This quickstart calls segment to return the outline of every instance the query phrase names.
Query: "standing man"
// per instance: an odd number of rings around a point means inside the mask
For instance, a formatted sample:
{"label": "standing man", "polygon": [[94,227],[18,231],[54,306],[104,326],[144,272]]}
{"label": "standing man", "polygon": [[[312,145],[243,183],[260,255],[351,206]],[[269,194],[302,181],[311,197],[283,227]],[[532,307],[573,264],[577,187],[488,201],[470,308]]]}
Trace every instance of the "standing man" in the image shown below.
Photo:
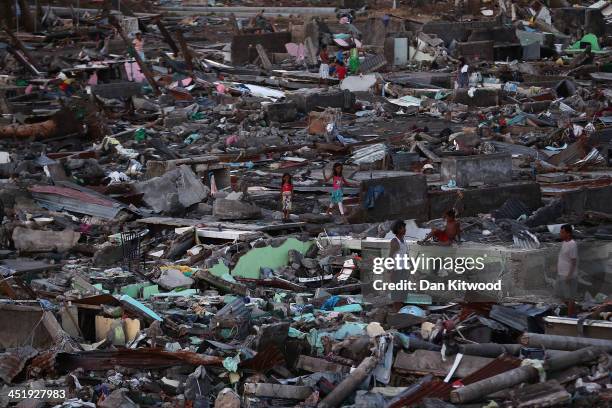
{"label": "standing man", "polygon": [[144,41],[141,32],[137,32],[133,41],[133,45],[135,50],[138,54],[140,58],[143,62],[145,61],[144,46]]}
{"label": "standing man", "polygon": [[[390,242],[390,248],[388,258],[394,258],[397,256],[401,258],[408,254],[408,248],[405,241],[406,227],[405,221],[398,220],[393,223],[391,230],[393,237]],[[402,307],[407,297],[407,291],[392,291],[389,295],[393,303],[392,309],[396,311]],[[396,268],[390,271],[389,282],[397,283],[406,278],[407,271],[401,268]]]}
{"label": "standing man", "polygon": [[573,238],[573,229],[571,225],[567,224],[561,227],[560,234],[562,241],[561,249],[558,256],[557,269],[558,274],[555,289],[556,295],[567,305],[567,316],[574,317],[576,313],[574,300],[576,295],[577,285],[577,272],[578,258],[577,245]]}
{"label": "standing man", "polygon": [[458,71],[457,82],[458,88],[468,88],[469,86],[469,65],[464,61],[466,60],[462,57],[459,58]]}

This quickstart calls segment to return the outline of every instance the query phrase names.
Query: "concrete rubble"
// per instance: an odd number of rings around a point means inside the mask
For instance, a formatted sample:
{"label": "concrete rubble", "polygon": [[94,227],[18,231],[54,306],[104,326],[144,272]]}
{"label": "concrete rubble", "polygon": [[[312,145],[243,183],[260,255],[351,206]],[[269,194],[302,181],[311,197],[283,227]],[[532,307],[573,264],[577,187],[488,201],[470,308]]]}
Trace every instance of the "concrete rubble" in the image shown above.
{"label": "concrete rubble", "polygon": [[[612,7],[611,1],[364,0],[335,2],[197,1],[18,1],[0,3],[0,407],[381,407],[607,407],[612,401]],[[560,230],[572,224],[579,257],[574,295],[561,298],[557,291]],[[414,269],[387,267],[383,276],[376,269],[396,247],[413,260]],[[386,291],[376,285],[416,281],[418,289]],[[453,210],[462,231],[449,239],[448,210]],[[398,219],[404,221],[405,241],[393,240]],[[476,273],[465,260],[483,262]],[[34,398],[34,390],[56,390]],[[500,284],[479,287],[479,279]],[[425,259],[450,261],[431,266]]]}

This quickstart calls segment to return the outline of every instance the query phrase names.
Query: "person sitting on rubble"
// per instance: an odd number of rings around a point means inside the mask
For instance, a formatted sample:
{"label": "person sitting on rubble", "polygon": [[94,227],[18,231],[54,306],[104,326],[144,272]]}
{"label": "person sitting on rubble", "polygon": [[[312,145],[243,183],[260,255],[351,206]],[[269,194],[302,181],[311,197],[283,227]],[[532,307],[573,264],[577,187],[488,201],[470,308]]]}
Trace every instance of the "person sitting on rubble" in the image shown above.
{"label": "person sitting on rubble", "polygon": [[319,69],[319,86],[322,81],[326,81],[329,77],[330,72],[329,59],[329,55],[327,49],[327,45],[323,44],[319,56],[321,63]]}
{"label": "person sitting on rubble", "polygon": [[575,305],[575,299],[577,288],[577,275],[578,253],[577,245],[573,238],[573,229],[571,225],[567,224],[561,227],[560,232],[560,237],[563,241],[561,247],[558,257],[557,266],[557,280],[555,284],[555,294],[567,305],[567,315],[574,318],[576,314]]}
{"label": "person sitting on rubble", "polygon": [[138,55],[142,61],[145,61],[144,45],[144,40],[141,32],[137,32],[133,41],[133,46],[135,51]]}
{"label": "person sitting on rubble", "polygon": [[417,243],[423,244],[434,238],[439,245],[450,246],[455,241],[460,244],[461,238],[461,229],[460,222],[456,218],[456,213],[454,209],[451,209],[446,212],[444,217],[446,222],[446,225],[444,229],[433,228],[431,232],[422,240]]}
{"label": "person sitting on rubble", "polygon": [[281,199],[283,215],[283,222],[289,222],[289,213],[292,208],[292,203],[293,187],[291,175],[288,173],[284,173],[282,177],[281,192]]}
{"label": "person sitting on rubble", "polygon": [[343,218],[345,214],[343,203],[343,185],[358,187],[356,185],[347,181],[343,176],[343,165],[340,163],[335,163],[333,167],[332,173],[329,177],[325,174],[325,170],[323,170],[323,177],[325,182],[328,182],[331,178],[333,186],[331,196],[331,201],[326,214],[331,214],[335,205],[337,205],[340,213]]}

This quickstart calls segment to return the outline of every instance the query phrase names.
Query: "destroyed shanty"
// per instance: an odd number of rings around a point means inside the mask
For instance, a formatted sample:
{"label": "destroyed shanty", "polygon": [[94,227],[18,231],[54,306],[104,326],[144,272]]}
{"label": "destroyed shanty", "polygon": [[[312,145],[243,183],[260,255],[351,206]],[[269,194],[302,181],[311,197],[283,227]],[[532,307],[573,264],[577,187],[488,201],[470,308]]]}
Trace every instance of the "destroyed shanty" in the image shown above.
{"label": "destroyed shanty", "polygon": [[2,1],[0,15],[0,407],[390,407],[608,407],[612,400],[612,7],[609,1],[468,0],[442,1],[395,0],[323,2],[227,1],[17,1]]}

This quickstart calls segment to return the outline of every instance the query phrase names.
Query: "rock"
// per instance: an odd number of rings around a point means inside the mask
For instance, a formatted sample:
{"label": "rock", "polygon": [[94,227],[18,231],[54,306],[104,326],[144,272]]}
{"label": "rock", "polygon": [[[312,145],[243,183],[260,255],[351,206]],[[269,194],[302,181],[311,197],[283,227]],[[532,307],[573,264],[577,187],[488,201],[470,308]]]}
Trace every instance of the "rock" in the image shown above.
{"label": "rock", "polygon": [[214,408],[240,408],[241,405],[240,398],[232,389],[228,388],[224,388],[224,389],[220,391],[215,401]]}
{"label": "rock", "polygon": [[213,211],[213,206],[207,203],[200,203],[197,205],[196,212],[203,215],[212,215]]}
{"label": "rock", "polygon": [[13,231],[12,237],[16,249],[20,251],[31,252],[52,252],[50,251],[64,252],[68,251],[74,247],[82,234],[71,230],[56,231],[44,230],[36,230],[20,227],[16,227]]}
{"label": "rock", "polygon": [[384,334],[385,332],[384,328],[382,327],[380,323],[376,322],[370,322],[366,328],[366,331],[369,337],[376,337]]}
{"label": "rock", "polygon": [[102,401],[98,402],[97,406],[103,408],[136,408],[139,406],[127,396],[128,390],[124,388],[121,388],[114,391],[107,397]]}
{"label": "rock", "polygon": [[319,263],[317,259],[309,258],[303,258],[301,261],[302,264],[305,268],[310,269],[316,269],[319,267]]}
{"label": "rock", "polygon": [[303,222],[318,224],[323,224],[328,223],[333,221],[333,216],[331,215],[326,214],[310,213],[307,213],[303,214],[299,214],[299,220]]}
{"label": "rock", "polygon": [[213,207],[213,215],[220,220],[232,220],[253,219],[261,217],[262,213],[260,208],[252,204],[243,201],[226,199],[218,199],[215,200]]}
{"label": "rock", "polygon": [[113,244],[110,242],[106,242],[96,247],[93,257],[93,265],[97,267],[104,266],[109,266],[122,259],[123,255],[123,251],[121,246]]}
{"label": "rock", "polygon": [[202,183],[188,165],[183,165],[178,168],[167,172],[163,175],[137,184],[135,186],[136,191],[143,193],[143,201],[156,212],[161,212],[176,213],[192,205],[202,201],[210,194],[210,189]]}
{"label": "rock", "polygon": [[174,269],[167,269],[162,271],[161,275],[157,282],[159,285],[169,290],[172,290],[178,288],[187,288],[191,287],[194,283],[193,279],[184,275],[181,271]]}

